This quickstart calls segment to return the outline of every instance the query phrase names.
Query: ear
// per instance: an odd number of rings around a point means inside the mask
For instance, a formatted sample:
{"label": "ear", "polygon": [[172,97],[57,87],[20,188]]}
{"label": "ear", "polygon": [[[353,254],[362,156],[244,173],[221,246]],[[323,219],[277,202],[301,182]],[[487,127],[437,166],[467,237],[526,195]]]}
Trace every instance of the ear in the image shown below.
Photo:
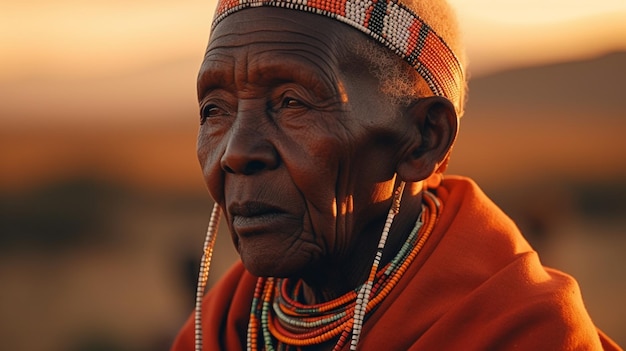
{"label": "ear", "polygon": [[397,172],[399,177],[406,182],[416,182],[426,179],[441,167],[445,166],[449,153],[458,133],[458,119],[454,107],[450,101],[443,97],[434,96],[422,98],[408,107],[406,112],[412,126],[410,132],[414,134],[406,153],[402,158],[398,166]]}

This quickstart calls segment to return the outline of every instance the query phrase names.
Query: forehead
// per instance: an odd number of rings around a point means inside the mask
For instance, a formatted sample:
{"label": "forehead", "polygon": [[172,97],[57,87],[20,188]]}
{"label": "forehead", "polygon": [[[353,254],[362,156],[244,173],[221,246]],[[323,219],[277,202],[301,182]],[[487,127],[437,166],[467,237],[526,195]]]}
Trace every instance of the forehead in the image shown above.
{"label": "forehead", "polygon": [[[213,86],[234,86],[238,82],[269,82],[277,80],[303,80],[322,89],[329,89],[341,74],[341,66],[345,63],[347,50],[346,42],[357,40],[365,40],[361,33],[346,25],[325,17],[313,14],[278,8],[251,8],[231,14],[219,23],[213,30],[199,76],[199,94]],[[349,59],[351,65],[355,60]]]}
{"label": "forehead", "polygon": [[348,26],[330,18],[323,16],[310,13],[287,9],[268,7],[259,7],[241,10],[228,16],[219,23],[212,31],[209,43],[209,47],[215,42],[220,40],[223,35],[231,33],[237,35],[259,32],[266,32],[265,36],[258,39],[263,40],[273,41],[277,39],[285,38],[292,33],[300,33],[302,36],[301,40],[306,40],[306,38],[324,40],[338,38],[356,30]]}
{"label": "forehead", "polygon": [[299,53],[312,58],[316,56],[323,61],[336,61],[344,51],[346,42],[355,37],[355,30],[334,20],[318,15],[285,9],[261,7],[242,10],[228,16],[217,25],[212,32],[206,54],[205,60],[239,49],[246,50],[249,56],[261,55],[265,53],[276,53],[284,55],[291,53]]}

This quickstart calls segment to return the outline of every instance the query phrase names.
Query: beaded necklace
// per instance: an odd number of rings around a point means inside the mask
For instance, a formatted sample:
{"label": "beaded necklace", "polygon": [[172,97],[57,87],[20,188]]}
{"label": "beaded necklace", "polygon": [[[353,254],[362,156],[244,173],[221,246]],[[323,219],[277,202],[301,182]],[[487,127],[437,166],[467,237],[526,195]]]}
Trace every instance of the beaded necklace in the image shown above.
{"label": "beaded necklace", "polygon": [[247,351],[264,351],[299,350],[303,347],[319,344],[337,339],[333,351],[341,350],[352,336],[350,343],[350,350],[356,350],[362,327],[365,321],[396,285],[423,246],[431,233],[441,208],[439,200],[430,192],[424,191],[422,211],[413,229],[396,255],[389,263],[379,270],[378,266],[393,217],[397,214],[403,187],[403,183],[396,192],[393,205],[388,216],[369,277],[364,284],[336,299],[320,304],[306,305],[297,301],[302,289],[302,280],[293,283],[285,278],[262,277],[257,280],[251,308],[247,337]]}

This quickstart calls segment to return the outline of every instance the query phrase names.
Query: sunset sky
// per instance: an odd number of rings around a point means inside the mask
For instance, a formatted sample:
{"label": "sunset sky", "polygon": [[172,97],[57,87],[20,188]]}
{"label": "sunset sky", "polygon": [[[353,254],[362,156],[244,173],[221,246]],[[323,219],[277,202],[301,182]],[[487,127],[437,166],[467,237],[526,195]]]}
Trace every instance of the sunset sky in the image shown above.
{"label": "sunset sky", "polygon": [[[18,2],[3,0],[0,4],[0,40],[3,50],[0,60],[0,79],[6,79],[39,76],[62,78],[118,74],[189,57],[197,58],[205,43],[215,0],[153,1],[140,0],[128,1],[27,0]],[[541,59],[561,59],[573,55],[583,55],[614,49],[626,49],[626,0],[526,0],[453,0],[465,30],[468,48],[474,69],[478,72],[489,71],[483,58],[499,66],[508,65],[508,61],[520,64]]]}
{"label": "sunset sky", "polygon": [[[105,96],[122,111],[140,112],[142,105],[164,96],[163,103],[185,100],[193,103],[195,74],[203,53],[215,4],[214,0],[152,1],[95,0],[91,1],[65,0],[35,0],[13,1],[1,0],[0,5],[0,91],[6,100],[0,108],[4,121],[24,120],[17,111],[25,116],[42,113],[44,107],[59,106],[70,109],[60,119],[72,119],[75,112],[87,106],[102,108],[92,98],[76,99],[82,93],[91,89],[101,97]],[[465,32],[472,76],[478,76],[508,68],[590,57],[608,52],[626,50],[626,0],[453,0]],[[152,73],[158,70],[159,77]]]}

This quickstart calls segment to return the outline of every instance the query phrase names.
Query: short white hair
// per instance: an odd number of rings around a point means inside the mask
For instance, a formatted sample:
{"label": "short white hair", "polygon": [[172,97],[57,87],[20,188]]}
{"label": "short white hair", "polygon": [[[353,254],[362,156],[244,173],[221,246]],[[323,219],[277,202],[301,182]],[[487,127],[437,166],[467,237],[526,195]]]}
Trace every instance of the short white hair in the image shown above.
{"label": "short white hair", "polygon": [[[395,103],[407,103],[416,98],[434,95],[426,82],[414,68],[392,51],[366,35],[361,35],[362,40],[356,40],[348,43],[350,54],[365,60],[371,73],[380,81],[380,92],[391,98]],[[455,12],[445,0],[431,0],[427,1],[413,0],[405,0],[401,2],[413,11],[441,37],[456,56],[465,72],[466,66],[466,57],[461,34]],[[459,97],[460,101],[451,101],[456,106],[460,106],[461,110],[456,112],[461,117],[467,91],[467,82],[461,82],[463,89]]]}

